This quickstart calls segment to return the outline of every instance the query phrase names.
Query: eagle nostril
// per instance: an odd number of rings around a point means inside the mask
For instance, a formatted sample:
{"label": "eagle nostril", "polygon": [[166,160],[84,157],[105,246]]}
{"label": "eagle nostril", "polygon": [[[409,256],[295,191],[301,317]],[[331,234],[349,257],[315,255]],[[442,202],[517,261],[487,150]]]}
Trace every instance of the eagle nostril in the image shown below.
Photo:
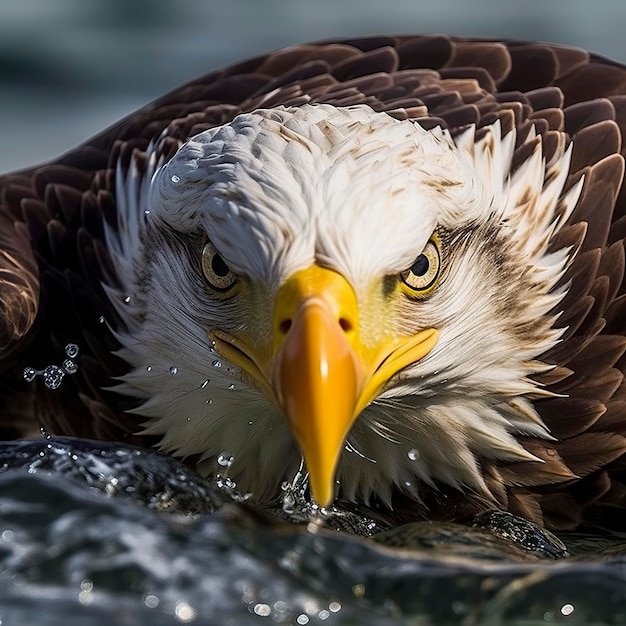
{"label": "eagle nostril", "polygon": [[278,327],[281,334],[286,335],[290,329],[292,325],[292,320],[288,318],[280,322]]}
{"label": "eagle nostril", "polygon": [[339,324],[342,329],[345,333],[352,331],[354,327],[352,323],[349,319],[343,317],[339,317]]}

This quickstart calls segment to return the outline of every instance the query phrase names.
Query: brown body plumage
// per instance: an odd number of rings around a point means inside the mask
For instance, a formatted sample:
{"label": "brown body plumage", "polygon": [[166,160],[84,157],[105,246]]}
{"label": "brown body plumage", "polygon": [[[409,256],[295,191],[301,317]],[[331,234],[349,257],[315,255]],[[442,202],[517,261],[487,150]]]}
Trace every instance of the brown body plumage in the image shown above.
{"label": "brown body plumage", "polygon": [[[625,332],[624,238],[626,234],[626,196],[622,189],[626,99],[626,68],[582,51],[540,44],[526,44],[418,36],[386,37],[302,46],[250,60],[194,81],[147,106],[55,162],[0,178],[0,304],[0,385],[3,438],[23,436],[43,426],[48,432],[152,445],[156,440],[138,435],[140,419],[128,412],[137,403],[106,389],[129,369],[125,362],[112,354],[119,346],[111,330],[120,322],[101,285],[113,272],[104,240],[104,220],[116,224],[115,171],[118,160],[127,165],[134,151],[139,155],[167,129],[161,152],[169,158],[189,136],[231,120],[237,113],[275,106],[320,102],[343,106],[360,103],[400,118],[418,118],[425,128],[441,125],[453,131],[472,123],[482,128],[500,118],[504,134],[514,123],[519,147],[513,162],[522,163],[528,155],[527,136],[533,126],[542,137],[546,161],[557,148],[557,134],[563,130],[574,142],[569,186],[585,174],[584,188],[576,209],[551,245],[581,247],[560,283],[569,287],[557,326],[566,329],[561,341],[540,358],[556,367],[535,377],[556,396],[535,401],[535,407],[556,441],[522,436],[522,446],[545,462],[478,460],[485,480],[499,507],[557,529],[575,528],[584,520],[617,526],[626,508],[625,468],[626,436],[626,390],[623,383]],[[421,503],[396,493],[391,518],[404,521],[427,518],[461,519],[486,507],[484,499],[438,485],[421,489]],[[61,362],[65,345],[71,341],[81,346],[79,371],[54,390],[24,382],[23,369]]]}

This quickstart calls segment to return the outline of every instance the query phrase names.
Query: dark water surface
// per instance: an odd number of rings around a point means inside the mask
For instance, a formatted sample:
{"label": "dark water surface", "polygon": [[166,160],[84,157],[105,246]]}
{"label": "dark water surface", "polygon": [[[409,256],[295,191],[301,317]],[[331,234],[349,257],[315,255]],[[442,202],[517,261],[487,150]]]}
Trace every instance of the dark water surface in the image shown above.
{"label": "dark water surface", "polygon": [[293,525],[239,504],[172,459],[146,450],[66,439],[43,439],[25,443],[0,445],[0,619],[3,626],[29,624],[43,625],[246,624],[436,625],[622,624],[626,623],[626,551],[618,540],[565,538],[582,555],[556,561],[541,559],[494,539],[485,543],[484,532],[450,524],[427,524],[388,543],[397,544],[409,538],[410,548],[393,547],[314,525]]}

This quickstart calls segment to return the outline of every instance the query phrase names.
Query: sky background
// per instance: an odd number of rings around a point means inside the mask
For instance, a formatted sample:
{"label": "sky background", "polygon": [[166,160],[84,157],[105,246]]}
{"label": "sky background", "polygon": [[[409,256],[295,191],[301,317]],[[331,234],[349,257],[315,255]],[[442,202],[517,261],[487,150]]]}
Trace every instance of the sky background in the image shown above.
{"label": "sky background", "polygon": [[371,34],[408,33],[447,33],[459,35],[548,41],[581,47],[626,63],[626,0],[349,0],[179,0],[167,2],[151,0],[0,0],[0,172],[5,172],[56,157],[123,116],[182,83],[225,64],[286,45],[321,39]]}

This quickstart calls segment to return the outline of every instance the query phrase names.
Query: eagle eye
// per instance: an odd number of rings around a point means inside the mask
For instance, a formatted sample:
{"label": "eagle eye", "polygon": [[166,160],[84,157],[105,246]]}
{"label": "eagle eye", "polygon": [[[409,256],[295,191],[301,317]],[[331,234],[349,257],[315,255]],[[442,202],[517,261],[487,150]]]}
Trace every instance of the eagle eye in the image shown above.
{"label": "eagle eye", "polygon": [[202,252],[202,270],[205,277],[212,288],[218,291],[225,291],[231,288],[236,281],[236,275],[232,272],[215,247],[209,240],[204,245]]}
{"label": "eagle eye", "polygon": [[411,267],[400,274],[402,282],[408,289],[409,295],[418,296],[424,296],[429,294],[434,288],[436,284],[440,273],[441,260],[440,241],[436,234],[430,238],[421,254],[415,260]]}

